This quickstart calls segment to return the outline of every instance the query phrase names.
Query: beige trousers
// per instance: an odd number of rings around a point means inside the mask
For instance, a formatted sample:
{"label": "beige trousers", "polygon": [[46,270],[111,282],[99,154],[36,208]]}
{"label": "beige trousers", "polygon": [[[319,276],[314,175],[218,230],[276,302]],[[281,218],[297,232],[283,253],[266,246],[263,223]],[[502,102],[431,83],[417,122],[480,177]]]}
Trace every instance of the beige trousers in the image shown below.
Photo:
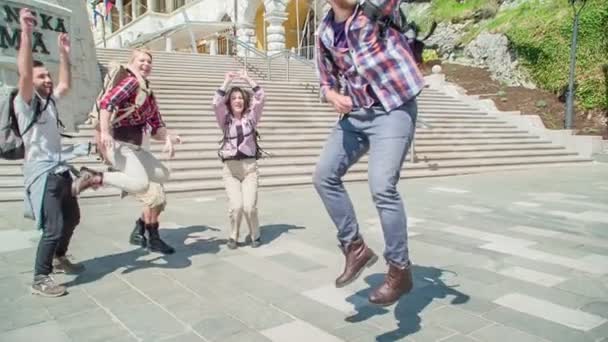
{"label": "beige trousers", "polygon": [[238,242],[241,219],[244,216],[249,228],[250,236],[252,240],[257,240],[260,235],[257,209],[258,187],[258,181],[259,175],[257,161],[253,159],[233,160],[228,160],[224,162],[223,171],[223,178],[229,202],[229,216],[231,227],[230,238]]}
{"label": "beige trousers", "polygon": [[118,188],[126,192],[134,194],[146,192],[149,187],[149,183],[152,182],[163,184],[169,179],[170,172],[154,155],[138,146],[132,144],[116,141],[114,148],[107,152],[107,158],[113,169],[118,170],[104,173],[104,184]]}

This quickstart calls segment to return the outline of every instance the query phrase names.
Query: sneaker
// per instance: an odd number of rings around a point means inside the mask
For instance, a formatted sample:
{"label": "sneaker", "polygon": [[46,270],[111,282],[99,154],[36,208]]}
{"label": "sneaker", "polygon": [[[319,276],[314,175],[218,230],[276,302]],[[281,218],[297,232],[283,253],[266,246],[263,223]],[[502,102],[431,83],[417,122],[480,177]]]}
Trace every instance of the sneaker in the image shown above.
{"label": "sneaker", "polygon": [[256,248],[260,246],[261,246],[262,242],[261,243],[261,238],[257,238],[256,240],[252,241],[251,242],[251,246],[252,248]]}
{"label": "sneaker", "polygon": [[83,191],[87,189],[92,188],[95,190],[101,186],[103,182],[103,174],[94,170],[90,169],[86,167],[82,167],[80,170],[79,176],[73,181],[72,186],[72,196],[76,197]]}
{"label": "sneaker", "polygon": [[235,249],[237,248],[237,244],[236,240],[232,239],[229,239],[227,245],[229,249]]}
{"label": "sneaker", "polygon": [[59,297],[65,295],[67,291],[65,286],[57,284],[51,276],[45,275],[39,275],[34,277],[34,281],[31,288],[33,294],[40,295],[46,297]]}
{"label": "sneaker", "polygon": [[82,273],[86,269],[83,265],[79,263],[73,263],[65,256],[61,257],[57,257],[53,259],[53,273],[57,274],[62,273],[70,275],[74,275]]}
{"label": "sneaker", "polygon": [[252,248],[256,248],[260,246],[261,246],[262,242],[261,241],[261,237],[259,237],[255,240],[253,242],[250,235],[247,235],[245,239],[245,244],[249,244]]}

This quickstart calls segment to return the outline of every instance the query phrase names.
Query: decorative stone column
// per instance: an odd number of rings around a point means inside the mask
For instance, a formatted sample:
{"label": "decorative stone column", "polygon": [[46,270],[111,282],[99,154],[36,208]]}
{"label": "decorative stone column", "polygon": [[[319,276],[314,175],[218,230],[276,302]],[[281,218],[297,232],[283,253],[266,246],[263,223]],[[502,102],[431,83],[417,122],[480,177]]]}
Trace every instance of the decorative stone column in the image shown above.
{"label": "decorative stone column", "polygon": [[156,11],[155,4],[156,1],[154,0],[147,0],[147,11],[145,12],[150,13]]}
{"label": "decorative stone column", "polygon": [[118,11],[119,17],[119,28],[122,28],[124,25],[124,5],[123,0],[117,0],[116,2],[116,6]]}
{"label": "decorative stone column", "polygon": [[166,52],[170,52],[173,51],[173,41],[171,37],[167,36],[166,38],[165,36],[165,50]]}
{"label": "decorative stone column", "polygon": [[287,16],[285,12],[276,10],[266,15],[266,21],[269,25],[267,29],[267,35],[266,35],[268,50],[268,54],[270,55],[282,52],[285,48],[285,29],[283,23],[287,20]]}
{"label": "decorative stone column", "polygon": [[136,19],[137,17],[139,4],[139,0],[131,0],[132,20],[132,21]]}
{"label": "decorative stone column", "polygon": [[[238,38],[241,42],[246,44],[251,47],[255,47],[255,30],[252,28],[241,28],[237,30],[237,36]],[[245,55],[246,50],[243,46],[238,46],[237,51],[237,55],[241,56]]]}
{"label": "decorative stone column", "polygon": [[217,55],[218,49],[218,40],[216,39],[210,39],[209,42],[209,54],[212,55]]}

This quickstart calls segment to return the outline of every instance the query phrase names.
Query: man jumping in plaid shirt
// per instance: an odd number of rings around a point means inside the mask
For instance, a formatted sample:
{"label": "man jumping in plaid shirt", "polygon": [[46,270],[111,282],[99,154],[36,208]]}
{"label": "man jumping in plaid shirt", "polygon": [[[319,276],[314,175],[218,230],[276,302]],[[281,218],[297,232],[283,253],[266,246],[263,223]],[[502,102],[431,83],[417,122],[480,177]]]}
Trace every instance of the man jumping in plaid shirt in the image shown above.
{"label": "man jumping in plaid shirt", "polygon": [[385,249],[384,256],[388,264],[388,271],[383,283],[372,291],[369,297],[369,302],[380,305],[391,305],[412,289],[411,263],[408,256],[407,221],[404,206],[396,187],[400,177],[400,170],[414,135],[417,112],[416,97],[424,87],[424,80],[407,47],[406,37],[397,31],[379,24],[380,20],[370,19],[363,11],[372,7],[382,20],[388,18],[399,24],[399,0],[327,0],[332,7],[319,26],[316,59],[322,96],[340,114],[340,118],[327,140],[316,167],[313,182],[331,218],[337,227],[339,240],[345,257],[344,271],[336,280],[336,287],[343,287],[357,279],[365,267],[375,263],[379,257],[365,244],[359,232],[359,225],[350,199],[343,185],[342,178],[353,164],[369,150],[368,177],[372,196],[378,211],[385,239]]}

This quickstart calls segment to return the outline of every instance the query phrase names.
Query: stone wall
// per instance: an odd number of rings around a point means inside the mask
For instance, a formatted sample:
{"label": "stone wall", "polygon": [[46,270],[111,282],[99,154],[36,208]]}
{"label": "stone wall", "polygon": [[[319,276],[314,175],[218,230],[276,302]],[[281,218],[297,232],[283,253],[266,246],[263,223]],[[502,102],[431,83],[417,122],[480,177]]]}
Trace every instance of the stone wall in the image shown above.
{"label": "stone wall", "polygon": [[75,125],[84,122],[93,104],[95,97],[101,86],[94,43],[85,2],[77,0],[47,0],[43,2],[35,0],[0,0],[0,46],[0,81],[4,89],[15,86],[17,81],[16,67],[17,41],[19,25],[18,16],[18,8],[27,6],[36,12],[38,22],[35,31],[33,41],[34,58],[40,60],[45,63],[50,71],[55,82],[58,82],[58,69],[57,36],[64,30],[69,34],[72,44],[71,58],[72,64],[73,86],[70,94],[59,103],[60,116],[69,131],[74,129]]}

